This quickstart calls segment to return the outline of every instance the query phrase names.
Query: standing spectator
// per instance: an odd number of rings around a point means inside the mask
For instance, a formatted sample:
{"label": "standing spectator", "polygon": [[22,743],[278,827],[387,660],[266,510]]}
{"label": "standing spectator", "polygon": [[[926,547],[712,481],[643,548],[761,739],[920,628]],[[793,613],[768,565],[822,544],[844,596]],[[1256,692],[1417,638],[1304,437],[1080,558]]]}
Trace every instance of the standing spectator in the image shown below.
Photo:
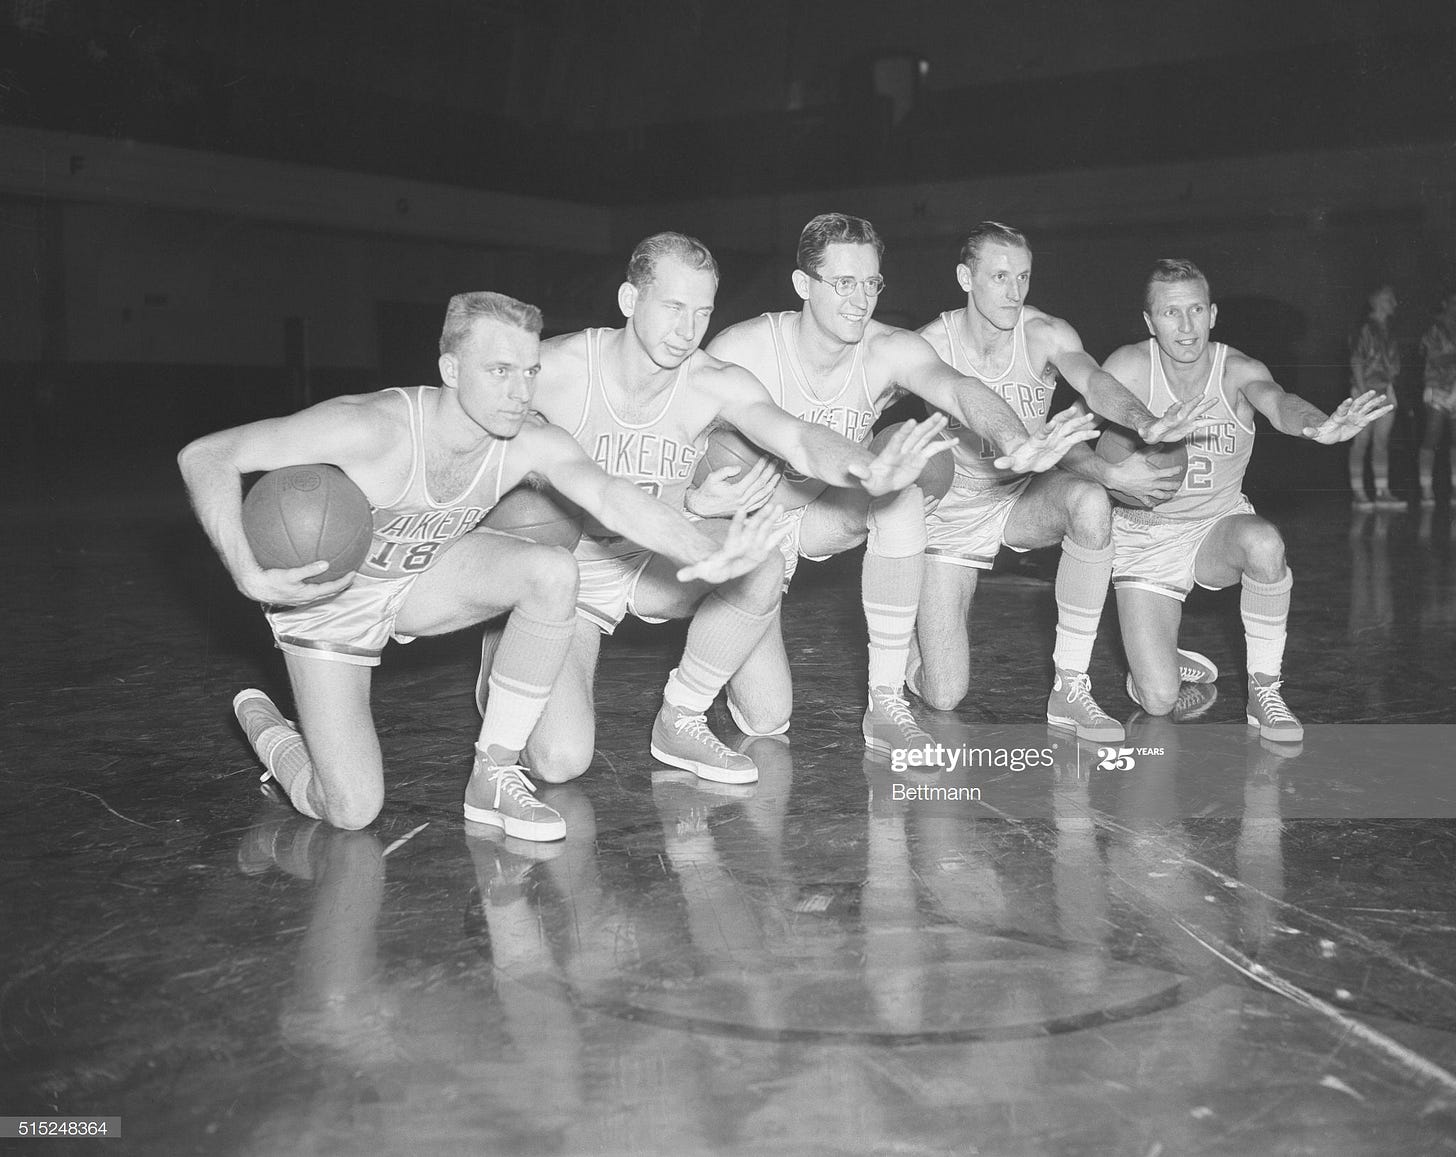
{"label": "standing spectator", "polygon": [[[1446,293],[1433,323],[1421,341],[1425,359],[1423,401],[1425,409],[1425,430],[1419,454],[1419,473],[1422,506],[1434,505],[1433,473],[1436,449],[1443,429],[1449,429],[1456,410],[1456,290]],[[1450,466],[1453,492],[1456,492],[1456,453],[1452,453]]]}
{"label": "standing spectator", "polygon": [[[1400,369],[1399,350],[1390,324],[1398,304],[1394,288],[1386,283],[1375,290],[1369,298],[1371,312],[1351,342],[1350,366],[1352,375],[1349,397],[1356,398],[1372,389],[1384,393],[1394,407],[1397,403],[1396,382]],[[1393,410],[1358,433],[1350,445],[1349,476],[1355,509],[1398,508],[1404,504],[1391,493],[1389,482],[1389,443],[1395,415]],[[1375,490],[1373,502],[1365,486],[1364,475],[1366,456],[1371,451]]]}

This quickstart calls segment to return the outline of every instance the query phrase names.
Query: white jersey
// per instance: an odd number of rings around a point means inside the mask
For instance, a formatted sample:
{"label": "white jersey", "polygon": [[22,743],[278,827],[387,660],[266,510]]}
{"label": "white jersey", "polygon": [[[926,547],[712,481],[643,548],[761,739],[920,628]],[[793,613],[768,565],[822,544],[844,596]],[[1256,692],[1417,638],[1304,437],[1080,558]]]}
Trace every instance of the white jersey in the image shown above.
{"label": "white jersey", "polygon": [[400,394],[408,410],[412,458],[409,478],[399,496],[372,509],[373,538],[359,573],[373,579],[390,579],[403,577],[426,570],[443,548],[475,528],[502,497],[502,475],[509,439],[492,439],[470,484],[458,495],[439,501],[430,494],[426,477],[425,430],[425,395],[439,392],[441,387],[419,387],[410,390],[394,388],[387,392]]}
{"label": "white jersey", "polygon": [[[681,511],[685,492],[689,487],[700,448],[694,442],[699,431],[690,427],[690,418],[684,407],[674,405],[679,390],[683,388],[696,352],[679,369],[656,414],[639,422],[629,422],[619,416],[608,397],[602,372],[600,341],[608,329],[586,330],[588,371],[587,399],[581,417],[572,433],[589,457],[608,474],[627,479],[651,495]],[[615,533],[589,518],[584,532],[587,537],[615,537]]]}
{"label": "white jersey", "polygon": [[[840,384],[822,396],[809,385],[790,347],[790,339],[784,328],[788,320],[799,315],[793,312],[765,314],[773,339],[777,381],[763,383],[780,407],[801,420],[827,427],[859,445],[868,440],[880,411],[871,395],[864,366],[864,342],[856,344],[848,370]],[[785,468],[782,481],[772,500],[790,510],[804,505],[818,496],[829,485]]]}
{"label": "white jersey", "polygon": [[[1033,437],[1043,429],[1056,385],[1056,369],[1049,363],[1038,369],[1031,365],[1027,352],[1024,311],[1018,318],[1014,328],[1012,356],[1004,371],[992,378],[974,366],[960,339],[957,320],[963,310],[943,312],[940,317],[951,353],[950,364],[959,372],[977,379],[996,392],[1012,409]],[[981,489],[1014,481],[1021,475],[994,466],[992,461],[1002,453],[999,449],[965,426],[953,415],[946,414],[950,421],[946,431],[954,438],[955,486],[962,489]]]}
{"label": "white jersey", "polygon": [[[1187,436],[1188,465],[1181,487],[1174,497],[1156,507],[1156,513],[1164,519],[1202,519],[1230,513],[1239,505],[1243,480],[1252,453],[1255,429],[1239,420],[1235,398],[1230,400],[1224,379],[1228,345],[1212,342],[1213,357],[1208,376],[1198,396],[1216,398],[1216,406],[1198,419],[1196,428]],[[1166,380],[1156,340],[1149,339],[1149,396],[1141,399],[1154,414],[1160,414],[1179,401]]]}

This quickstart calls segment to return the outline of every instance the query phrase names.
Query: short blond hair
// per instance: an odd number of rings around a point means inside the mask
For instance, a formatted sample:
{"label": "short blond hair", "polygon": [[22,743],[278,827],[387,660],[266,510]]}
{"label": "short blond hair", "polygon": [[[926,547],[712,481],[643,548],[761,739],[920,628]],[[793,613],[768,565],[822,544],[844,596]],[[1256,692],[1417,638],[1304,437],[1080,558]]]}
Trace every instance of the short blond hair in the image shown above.
{"label": "short blond hair", "polygon": [[539,335],[543,327],[543,314],[538,307],[497,292],[479,291],[454,295],[449,301],[439,342],[441,355],[457,353],[478,320],[492,320]]}

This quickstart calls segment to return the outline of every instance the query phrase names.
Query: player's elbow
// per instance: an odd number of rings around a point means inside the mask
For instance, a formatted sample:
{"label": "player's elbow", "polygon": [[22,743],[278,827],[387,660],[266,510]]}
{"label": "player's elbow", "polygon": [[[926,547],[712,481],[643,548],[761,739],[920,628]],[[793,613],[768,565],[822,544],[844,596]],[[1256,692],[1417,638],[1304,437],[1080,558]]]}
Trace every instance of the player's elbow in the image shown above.
{"label": "player's elbow", "polygon": [[177,462],[179,470],[185,479],[193,478],[215,466],[222,459],[220,435],[213,433],[195,439],[187,444],[177,453]]}
{"label": "player's elbow", "polygon": [[190,472],[199,455],[199,444],[202,439],[196,439],[184,446],[177,454],[176,459],[179,471],[186,477]]}

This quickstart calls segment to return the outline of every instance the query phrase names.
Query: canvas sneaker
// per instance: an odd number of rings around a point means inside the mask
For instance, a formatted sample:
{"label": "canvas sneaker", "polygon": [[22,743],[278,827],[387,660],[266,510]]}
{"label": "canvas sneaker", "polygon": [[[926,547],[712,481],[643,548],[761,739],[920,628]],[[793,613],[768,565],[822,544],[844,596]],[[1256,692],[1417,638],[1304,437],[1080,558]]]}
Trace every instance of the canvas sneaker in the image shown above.
{"label": "canvas sneaker", "polygon": [[705,781],[727,784],[746,784],[756,782],[760,776],[753,760],[730,749],[717,738],[709,728],[704,714],[694,714],[664,702],[653,724],[650,750],[653,757],[666,764],[691,772]]}
{"label": "canvas sneaker", "polygon": [[1302,742],[1304,729],[1285,703],[1281,695],[1282,680],[1273,676],[1250,672],[1248,686],[1247,722],[1250,727],[1257,727],[1262,738],[1278,742],[1295,743]]}
{"label": "canvas sneaker", "polygon": [[[505,835],[532,841],[550,841],[564,839],[566,832],[565,821],[557,811],[535,797],[535,789],[519,764],[494,765],[486,754],[477,750],[475,765],[467,788],[463,810],[466,820],[502,829]],[[490,799],[489,804],[478,802]]]}
{"label": "canvas sneaker", "polygon": [[1057,669],[1047,707],[1047,722],[1053,726],[1074,731],[1078,738],[1101,742],[1121,742],[1125,737],[1125,731],[1122,725],[1101,709],[1091,694],[1090,679],[1087,673]]}
{"label": "canvas sneaker", "polygon": [[866,747],[875,752],[885,754],[900,750],[934,748],[936,741],[915,720],[907,702],[900,690],[882,686],[870,688],[867,709],[863,719],[862,731]]}

